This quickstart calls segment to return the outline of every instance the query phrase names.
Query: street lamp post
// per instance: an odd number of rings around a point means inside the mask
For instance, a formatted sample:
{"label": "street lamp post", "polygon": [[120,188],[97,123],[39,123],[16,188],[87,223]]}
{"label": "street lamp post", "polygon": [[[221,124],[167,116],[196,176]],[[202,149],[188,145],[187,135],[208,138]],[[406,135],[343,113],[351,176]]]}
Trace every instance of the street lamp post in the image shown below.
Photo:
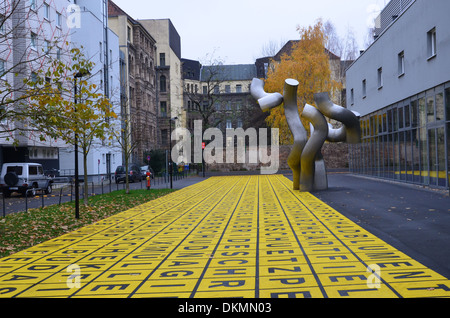
{"label": "street lamp post", "polygon": [[[75,218],[78,219],[80,218],[79,211],[79,176],[78,149],[78,135],[76,131],[75,136],[74,142],[75,158]],[[77,97],[78,91],[77,84],[77,80],[78,78],[82,78],[84,76],[90,75],[89,71],[80,71],[74,76],[75,82],[75,97],[74,95],[75,108],[74,110],[76,113],[77,109],[78,100]]]}
{"label": "street lamp post", "polygon": [[169,164],[170,182],[170,188],[173,189],[173,171],[172,152],[172,138],[171,140],[172,134],[172,121],[174,121],[178,119],[178,117],[173,117],[175,118],[170,118],[169,123],[169,143],[170,147],[169,151],[170,153],[169,160]]}

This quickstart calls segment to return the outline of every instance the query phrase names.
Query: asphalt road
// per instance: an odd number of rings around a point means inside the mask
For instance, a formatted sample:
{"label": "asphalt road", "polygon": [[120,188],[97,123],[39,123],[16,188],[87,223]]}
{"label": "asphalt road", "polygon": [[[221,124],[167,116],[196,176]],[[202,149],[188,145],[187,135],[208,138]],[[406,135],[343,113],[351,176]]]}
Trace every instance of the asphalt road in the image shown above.
{"label": "asphalt road", "polygon": [[386,181],[348,174],[329,174],[329,189],[325,191],[320,191],[313,194],[336,210],[381,239],[444,276],[450,279],[450,198],[447,192],[427,189],[419,186]]}

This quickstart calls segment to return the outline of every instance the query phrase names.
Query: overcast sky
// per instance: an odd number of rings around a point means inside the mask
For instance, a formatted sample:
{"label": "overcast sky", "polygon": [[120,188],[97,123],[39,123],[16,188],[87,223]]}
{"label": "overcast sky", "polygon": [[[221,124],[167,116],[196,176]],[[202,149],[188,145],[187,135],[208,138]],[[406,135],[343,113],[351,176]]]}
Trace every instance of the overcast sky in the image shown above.
{"label": "overcast sky", "polygon": [[247,64],[254,63],[255,59],[261,56],[261,52],[264,45],[271,41],[278,43],[282,41],[294,40],[299,38],[297,26],[306,27],[314,24],[320,17],[324,21],[330,20],[335,26],[340,36],[344,36],[350,28],[354,33],[360,49],[364,49],[364,43],[370,22],[389,1],[385,0],[240,0],[224,0],[220,1],[202,0],[167,0],[163,1],[145,0],[115,0],[113,1],[134,19],[161,19],[170,18],[181,37],[182,57],[206,62],[205,57],[212,54],[227,64]]}

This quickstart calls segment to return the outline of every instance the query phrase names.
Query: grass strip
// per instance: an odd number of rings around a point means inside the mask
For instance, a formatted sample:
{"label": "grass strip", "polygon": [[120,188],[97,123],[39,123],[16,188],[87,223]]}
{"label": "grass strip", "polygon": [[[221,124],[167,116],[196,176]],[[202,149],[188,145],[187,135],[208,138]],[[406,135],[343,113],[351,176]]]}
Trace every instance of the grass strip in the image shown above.
{"label": "grass strip", "polygon": [[163,189],[147,190],[133,190],[127,195],[124,190],[94,196],[89,198],[89,205],[85,207],[80,200],[80,219],[75,219],[75,202],[71,202],[58,205],[53,205],[38,209],[31,209],[27,212],[14,213],[0,219],[0,259],[62,235],[76,230],[82,227],[92,224],[126,210],[153,200],[175,191],[170,189]]}

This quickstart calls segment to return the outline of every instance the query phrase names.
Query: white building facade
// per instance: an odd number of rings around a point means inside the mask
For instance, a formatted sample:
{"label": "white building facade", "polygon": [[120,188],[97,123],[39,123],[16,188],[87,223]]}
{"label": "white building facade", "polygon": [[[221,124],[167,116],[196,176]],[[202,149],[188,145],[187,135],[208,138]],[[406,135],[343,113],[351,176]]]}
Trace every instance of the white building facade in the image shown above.
{"label": "white building facade", "polygon": [[384,178],[442,188],[449,188],[450,104],[450,20],[448,16],[450,9],[450,0],[392,0],[381,13],[374,43],[350,66],[346,73],[347,87],[347,103],[349,110],[360,112],[363,135],[362,144],[350,147],[350,168],[352,172]]}
{"label": "white building facade", "polygon": [[[70,27],[66,21],[70,15],[67,9],[71,2],[66,0],[45,1],[41,0],[23,0],[15,2],[3,1],[0,7],[0,62],[2,110],[6,112],[13,111],[19,107],[27,107],[25,101],[21,101],[25,106],[21,106],[17,103],[5,104],[5,97],[16,101],[23,95],[26,88],[23,81],[39,70],[48,67],[52,59],[59,59],[70,63],[70,59],[67,54],[70,48],[67,44],[70,40]],[[0,164],[11,162],[35,162],[43,164],[46,170],[58,169],[59,162],[58,157],[58,149],[65,143],[48,138],[41,140],[38,133],[26,131],[27,122],[18,122],[12,118],[3,117],[0,126]]]}
{"label": "white building facade", "polygon": [[[101,93],[108,97],[115,113],[120,115],[120,75],[119,52],[119,38],[108,26],[108,0],[77,0],[75,2],[79,9],[80,16],[77,25],[72,29],[71,38],[71,46],[81,48],[86,57],[94,63],[95,67],[91,74],[90,82],[97,85],[100,89],[99,93]],[[105,141],[99,140],[94,140],[87,158],[87,167],[88,175],[108,175],[114,172],[117,166],[122,164],[122,151],[120,146],[117,141],[112,141],[112,145]],[[62,175],[73,175],[74,171],[74,151],[73,146],[60,149],[60,170]],[[121,126],[119,120],[113,120],[112,124],[118,126],[114,129],[120,132]],[[80,153],[79,166],[80,171],[84,171],[83,161]]]}

